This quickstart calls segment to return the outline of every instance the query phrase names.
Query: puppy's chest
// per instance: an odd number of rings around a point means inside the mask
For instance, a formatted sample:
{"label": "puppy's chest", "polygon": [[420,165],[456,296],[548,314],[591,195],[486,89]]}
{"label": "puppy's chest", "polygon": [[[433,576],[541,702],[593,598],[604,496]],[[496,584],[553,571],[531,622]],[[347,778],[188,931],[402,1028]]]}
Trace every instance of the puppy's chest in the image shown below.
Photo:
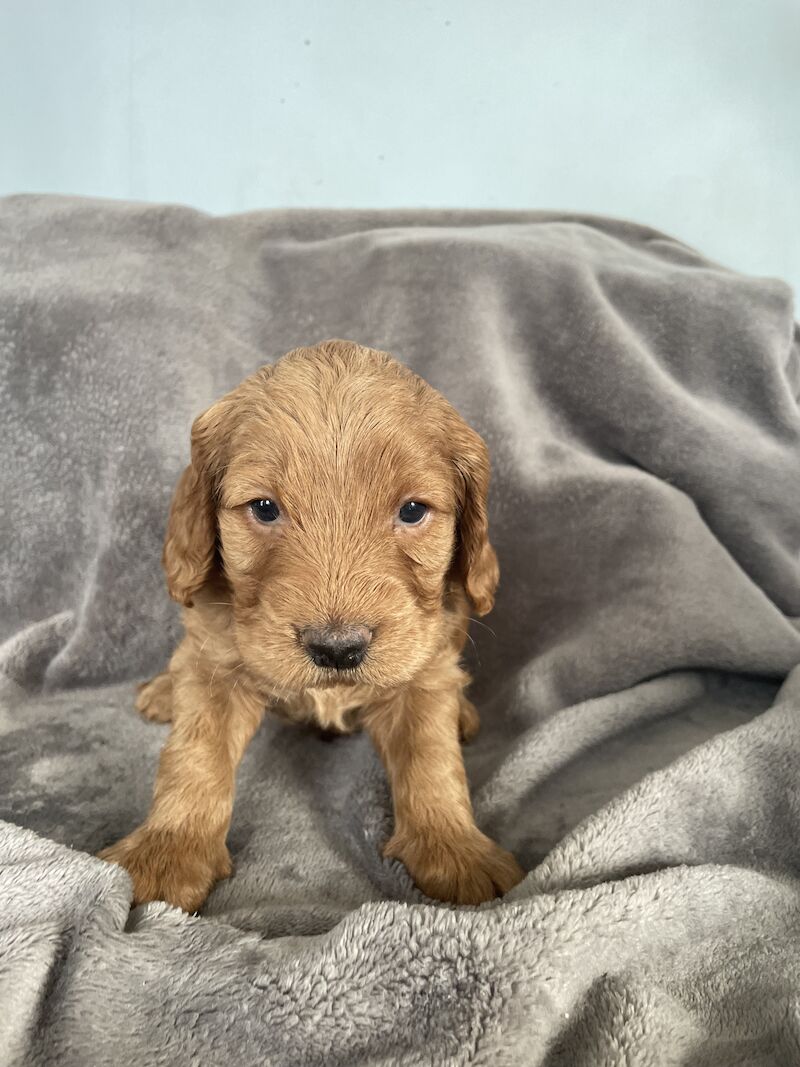
{"label": "puppy's chest", "polygon": [[274,700],[268,706],[268,710],[282,718],[301,723],[315,722],[323,729],[348,733],[360,728],[361,713],[374,697],[371,688],[366,686],[343,686],[329,689],[308,689],[298,698]]}

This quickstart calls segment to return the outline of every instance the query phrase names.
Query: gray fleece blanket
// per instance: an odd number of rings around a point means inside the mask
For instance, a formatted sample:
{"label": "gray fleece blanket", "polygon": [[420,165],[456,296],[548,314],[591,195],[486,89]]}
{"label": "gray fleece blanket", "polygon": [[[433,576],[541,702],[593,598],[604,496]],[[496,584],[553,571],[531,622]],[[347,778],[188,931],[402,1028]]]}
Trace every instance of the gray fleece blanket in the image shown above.
{"label": "gray fleece blanket", "polygon": [[[800,378],[800,352],[786,285],[732,274],[661,233],[623,222],[543,213],[271,212],[215,219],[189,209],[17,196],[0,202],[1,640],[0,665],[0,1063],[41,1065],[328,1064],[541,1065],[783,1065],[800,1061],[800,669]],[[163,667],[179,627],[158,564],[169,495],[187,456],[191,417],[255,368],[293,347],[338,335],[393,352],[445,393],[486,438],[493,454],[492,532],[503,570],[498,604],[469,649],[484,731],[465,753],[479,826],[515,852],[530,875],[506,899],[477,908],[453,908],[424,899],[400,865],[379,855],[391,825],[390,795],[366,736],[329,741],[278,721],[265,721],[242,765],[230,843],[236,870],[195,917],[156,903],[130,912],[127,874],[91,856],[145,815],[164,729],[139,720],[132,708],[133,682]]]}

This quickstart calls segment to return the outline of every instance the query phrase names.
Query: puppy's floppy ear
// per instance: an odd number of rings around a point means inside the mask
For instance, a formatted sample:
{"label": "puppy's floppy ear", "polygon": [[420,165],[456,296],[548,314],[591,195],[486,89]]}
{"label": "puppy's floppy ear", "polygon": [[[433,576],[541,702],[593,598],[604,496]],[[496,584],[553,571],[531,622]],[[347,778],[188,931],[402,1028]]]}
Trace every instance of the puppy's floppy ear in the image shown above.
{"label": "puppy's floppy ear", "polygon": [[489,454],[486,444],[480,436],[458,416],[458,425],[452,439],[454,447],[452,460],[457,474],[457,488],[460,508],[454,569],[461,581],[468,598],[476,614],[484,615],[491,611],[499,578],[499,568],[495,552],[489,541],[487,503],[490,472]]}
{"label": "puppy's floppy ear", "polygon": [[191,462],[181,475],[174,492],[168,520],[162,560],[170,596],[184,606],[192,606],[193,598],[210,577],[215,563],[217,532],[214,469],[219,447],[214,441],[220,434],[223,409],[223,401],[214,405],[194,421],[191,433]]}

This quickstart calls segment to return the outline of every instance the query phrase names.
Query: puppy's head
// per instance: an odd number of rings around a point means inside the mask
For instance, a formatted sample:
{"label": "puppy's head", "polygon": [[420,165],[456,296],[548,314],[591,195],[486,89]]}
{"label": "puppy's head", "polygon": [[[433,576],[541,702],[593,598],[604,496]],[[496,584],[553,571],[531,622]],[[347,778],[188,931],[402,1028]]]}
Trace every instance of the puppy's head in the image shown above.
{"label": "puppy's head", "polygon": [[386,688],[408,681],[425,665],[443,639],[445,599],[451,584],[459,582],[477,615],[490,611],[498,578],[496,557],[488,539],[486,500],[490,466],[485,444],[440,394],[388,355],[345,342],[329,342],[293,351],[273,366],[264,367],[194,421],[190,464],[178,483],[170,514],[163,558],[171,596],[188,607],[215,574],[229,584],[239,652],[249,669],[267,683],[289,692],[352,681]]}

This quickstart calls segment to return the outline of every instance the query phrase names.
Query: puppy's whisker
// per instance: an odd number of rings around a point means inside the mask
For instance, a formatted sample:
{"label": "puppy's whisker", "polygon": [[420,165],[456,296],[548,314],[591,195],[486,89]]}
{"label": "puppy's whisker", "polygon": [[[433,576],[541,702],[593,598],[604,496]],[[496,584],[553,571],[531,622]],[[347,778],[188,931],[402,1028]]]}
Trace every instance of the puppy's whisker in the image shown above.
{"label": "puppy's whisker", "polygon": [[214,681],[216,675],[220,666],[219,662],[215,667],[213,672],[209,681],[209,695],[211,695]]}
{"label": "puppy's whisker", "polygon": [[471,623],[481,627],[489,632],[493,637],[497,638],[497,634],[493,629],[483,622],[477,619],[471,618]]}
{"label": "puppy's whisker", "polygon": [[201,656],[209,641],[215,636],[213,632],[209,630],[206,637],[198,651],[195,666],[197,669],[199,666]]}
{"label": "puppy's whisker", "polygon": [[474,650],[477,662],[480,667],[481,663],[477,645],[467,628],[457,627],[458,631],[464,634],[471,644]]}
{"label": "puppy's whisker", "polygon": [[240,673],[244,668],[244,664],[239,664],[225,671],[223,677],[227,679],[235,675]]}

